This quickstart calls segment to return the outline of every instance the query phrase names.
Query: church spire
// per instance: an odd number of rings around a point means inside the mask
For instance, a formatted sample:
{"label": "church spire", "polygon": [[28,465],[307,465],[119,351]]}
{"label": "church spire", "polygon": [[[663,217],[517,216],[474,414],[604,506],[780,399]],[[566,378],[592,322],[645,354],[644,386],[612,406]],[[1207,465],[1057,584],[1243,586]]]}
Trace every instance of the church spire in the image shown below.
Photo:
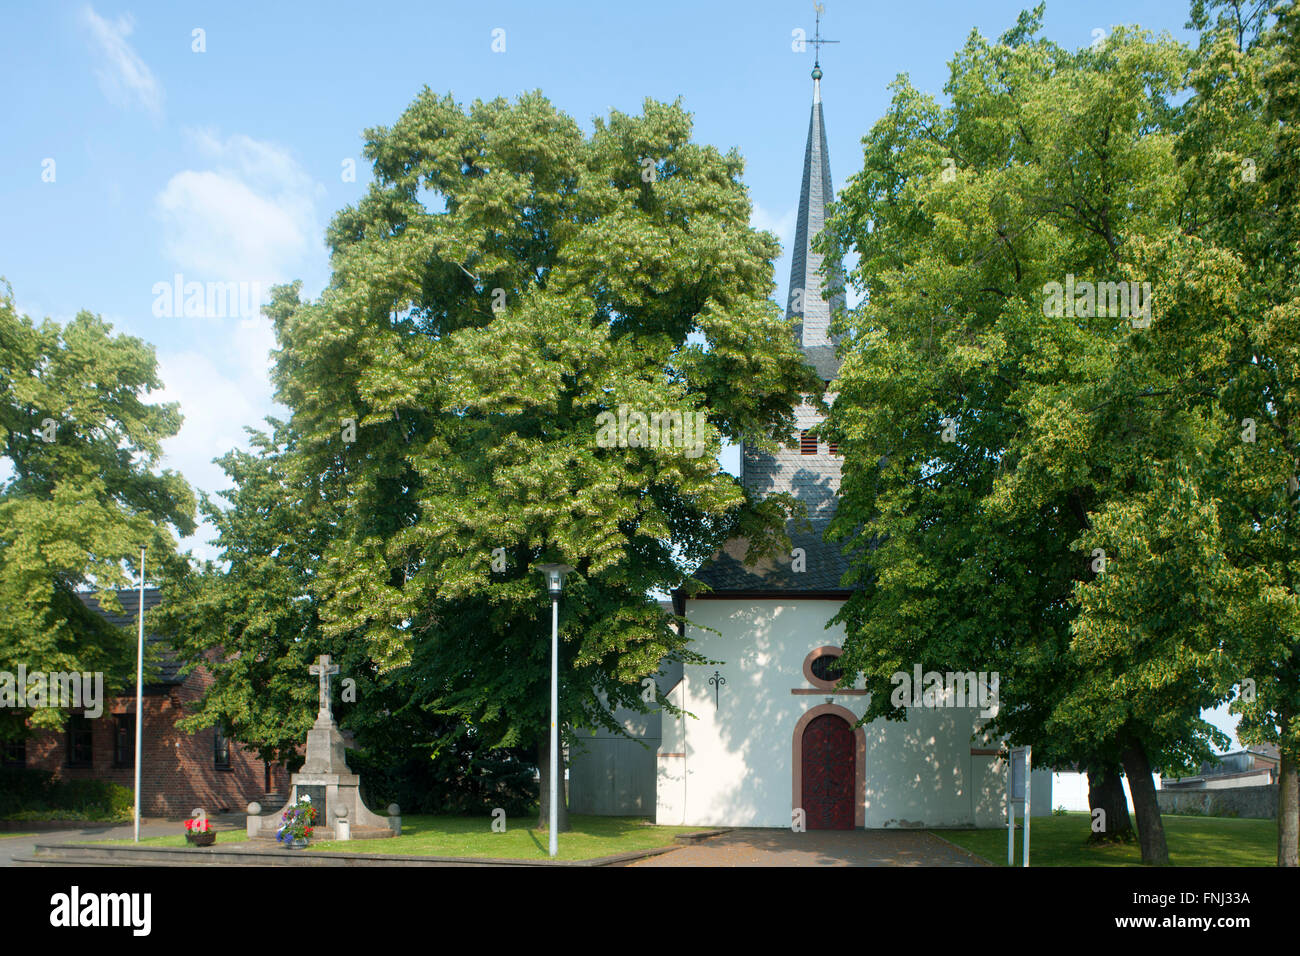
{"label": "church spire", "polygon": [[[838,259],[825,264],[823,255],[811,247],[824,226],[827,206],[833,195],[820,85],[820,45],[837,42],[823,39],[820,33],[821,4],[817,4],[818,26],[812,42],[818,52],[813,69],[813,102],[805,153],[786,318],[792,320],[797,339],[806,359],[825,383],[837,378],[839,366],[829,328],[833,310],[844,307],[844,294],[840,290],[827,297],[823,292],[824,284],[835,290],[843,289],[843,269]],[[746,490],[760,498],[777,492],[791,494],[806,505],[815,533],[798,544],[809,555],[818,554],[817,564],[830,572],[842,558],[823,554],[819,526],[833,514],[840,484],[841,464],[836,448],[808,433],[824,418],[816,408],[805,402],[794,408],[798,445],[794,448],[781,447],[774,454],[746,441],[741,446],[741,481]],[[839,581],[839,571],[831,576]]]}
{"label": "church spire", "polygon": [[813,250],[812,243],[824,226],[826,204],[834,198],[824,122],[821,88],[820,45],[839,42],[820,37],[821,4],[816,4],[817,26],[812,43],[816,52],[813,72],[813,100],[805,155],[789,290],[787,317],[796,319],[796,334],[809,359],[825,379],[833,378],[837,367],[829,327],[832,311],[844,306],[843,291],[834,292],[828,300],[822,290],[825,283],[835,290],[843,288],[843,272],[841,262],[832,262],[823,278],[824,255]]}

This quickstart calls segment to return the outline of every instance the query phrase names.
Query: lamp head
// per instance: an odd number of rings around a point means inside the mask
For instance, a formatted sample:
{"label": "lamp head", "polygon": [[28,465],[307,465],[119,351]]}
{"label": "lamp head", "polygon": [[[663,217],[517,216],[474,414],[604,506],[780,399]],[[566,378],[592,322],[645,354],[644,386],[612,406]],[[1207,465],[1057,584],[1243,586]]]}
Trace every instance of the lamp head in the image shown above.
{"label": "lamp head", "polygon": [[552,596],[558,596],[561,592],[564,578],[569,573],[576,569],[566,564],[547,563],[537,565],[536,570],[544,574],[547,585],[548,591]]}

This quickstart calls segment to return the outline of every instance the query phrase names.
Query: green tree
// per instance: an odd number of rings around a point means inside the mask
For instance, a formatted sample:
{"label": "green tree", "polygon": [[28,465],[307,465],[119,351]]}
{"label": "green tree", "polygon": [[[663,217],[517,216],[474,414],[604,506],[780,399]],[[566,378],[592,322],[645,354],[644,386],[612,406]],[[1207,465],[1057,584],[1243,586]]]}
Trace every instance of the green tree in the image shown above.
{"label": "green tree", "polygon": [[[182,421],[175,404],[148,404],[147,392],[161,388],[153,348],[136,338],[112,334],[112,327],[85,310],[62,328],[48,319],[39,325],[17,311],[7,283],[0,297],[0,462],[7,473],[0,481],[0,620],[0,670],[103,672],[108,688],[121,688],[134,673],[135,636],[110,625],[83,605],[76,592],[94,584],[104,607],[121,612],[113,588],[129,586],[139,572],[138,555],[142,545],[154,562],[175,553],[176,536],[193,532],[194,497],[185,481],[171,470],[158,471],[162,440],[176,434]],[[25,718],[35,727],[60,727],[67,713],[58,707],[8,711],[0,733],[21,735]]]}
{"label": "green tree", "polygon": [[217,725],[232,739],[256,751],[261,759],[294,768],[301,763],[300,748],[317,714],[318,686],[307,670],[320,654],[329,654],[340,669],[334,683],[334,712],[341,725],[354,734],[348,765],[362,774],[376,810],[396,799],[405,812],[460,812],[504,806],[513,814],[537,797],[531,766],[516,754],[487,752],[462,720],[427,712],[414,668],[398,668],[381,676],[360,643],[323,633],[314,586],[342,496],[337,477],[291,481],[294,436],[284,423],[269,418],[269,433],[249,429],[252,451],[233,450],[218,460],[233,486],[222,493],[226,505],[204,494],[200,510],[216,530],[219,561],[197,565],[187,560],[173,561],[164,577],[162,599],[149,624],[170,637],[188,672],[201,664],[214,679],[179,725],[191,732]]}
{"label": "green tree", "polygon": [[1180,152],[1189,195],[1183,229],[1197,240],[1229,252],[1232,275],[1219,288],[1233,290],[1216,323],[1184,324],[1180,331],[1189,348],[1178,378],[1188,404],[1212,410],[1216,416],[1214,440],[1193,475],[1203,507],[1208,562],[1195,571],[1198,586],[1187,596],[1222,627],[1227,645],[1222,667],[1243,690],[1231,707],[1243,717],[1237,731],[1244,743],[1276,743],[1281,754],[1278,829],[1278,865],[1296,867],[1300,828],[1300,601],[1295,588],[1300,568],[1296,462],[1300,455],[1300,381],[1297,377],[1300,343],[1295,317],[1300,301],[1297,255],[1300,251],[1300,139],[1300,10],[1292,3],[1195,2],[1192,23],[1203,31]]}
{"label": "green tree", "polygon": [[[1189,356],[1164,319],[1170,303],[1183,323],[1210,322],[1231,292],[1218,283],[1233,272],[1215,250],[1185,244],[1177,226],[1183,193],[1174,152],[1180,117],[1171,104],[1181,91],[1190,53],[1174,41],[1119,27],[1097,47],[1070,52],[1037,38],[1041,5],[994,44],[974,34],[952,64],[946,109],[899,79],[891,109],[865,140],[865,168],[847,185],[829,231],[836,244],[861,254],[853,278],[869,300],[841,324],[847,340],[839,393],[828,427],[846,452],[842,502],[832,534],[851,542],[864,591],[844,605],[846,670],[861,670],[873,695],[867,718],[905,716],[889,703],[890,676],[912,668],[1000,671],[1002,709],[986,729],[1033,745],[1038,765],[1081,764],[1099,794],[1121,765],[1130,779],[1144,861],[1168,861],[1150,770],[1196,761],[1226,739],[1199,714],[1230,695],[1214,629],[1187,612],[1108,622],[1088,615],[1090,594],[1137,583],[1121,574],[1142,564],[1142,551],[1119,531],[1113,511],[1166,485],[1213,431],[1211,414],[1176,401],[1171,356]],[[1075,283],[1149,283],[1158,311],[1155,322],[1065,290]],[[1183,564],[1202,553],[1187,545]]]}
{"label": "green tree", "polygon": [[[537,745],[543,776],[548,768],[549,605],[535,564],[559,559],[575,567],[562,599],[561,724],[613,726],[609,706],[643,708],[642,683],[668,656],[691,654],[647,593],[670,588],[732,532],[748,531],[762,549],[777,541],[792,505],[788,498],[754,504],[714,460],[722,438],[785,440],[800,394],[820,391],[771,297],[775,239],[751,229],[741,158],[690,142],[691,120],[679,106],[646,101],[642,115],[598,118],[589,137],[538,93],[462,107],[425,89],[394,126],[367,133],[375,179],[365,199],[337,215],[329,231],[334,278],[318,300],[301,303],[294,288],[277,289],[271,310],[280,344],[275,374],[279,398],[293,410],[297,475],[337,477],[344,487],[315,590],[324,633],[358,642],[382,672],[409,666],[427,708],[469,723],[487,748]],[[674,413],[703,425],[686,445],[655,442],[635,427],[621,446],[601,415]]]}
{"label": "green tree", "polygon": [[363,670],[365,655],[342,641],[328,641],[321,631],[317,600],[311,587],[329,531],[328,491],[323,480],[294,483],[286,473],[286,457],[293,452],[292,437],[284,423],[269,419],[270,434],[248,429],[253,451],[233,450],[217,460],[234,486],[222,493],[229,507],[205,493],[201,497],[200,512],[215,529],[220,561],[197,565],[185,559],[170,563],[162,579],[162,599],[149,624],[170,637],[187,673],[201,664],[215,679],[180,725],[191,732],[214,726],[254,751],[263,760],[291,765],[316,716],[318,693],[308,669],[319,654],[329,653],[347,676]]}

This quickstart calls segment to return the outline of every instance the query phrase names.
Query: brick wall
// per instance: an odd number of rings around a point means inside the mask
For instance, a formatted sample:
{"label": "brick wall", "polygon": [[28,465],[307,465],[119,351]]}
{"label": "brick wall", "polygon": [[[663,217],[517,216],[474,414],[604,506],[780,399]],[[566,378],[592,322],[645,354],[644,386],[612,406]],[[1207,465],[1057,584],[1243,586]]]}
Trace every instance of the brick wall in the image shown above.
{"label": "brick wall", "polygon": [[[253,754],[231,742],[229,769],[215,767],[213,729],[190,734],[176,728],[176,722],[187,714],[185,704],[198,699],[213,678],[199,667],[180,684],[146,692],[143,705],[141,780],[141,813],[147,816],[188,817],[196,806],[213,813],[225,810],[243,811],[251,800],[262,802],[266,796],[264,763]],[[135,696],[115,697],[105,703],[102,717],[92,720],[93,760],[90,767],[67,767],[68,733],[39,732],[28,740],[26,766],[49,771],[64,779],[102,779],[130,788],[134,786],[133,766],[114,767],[115,715],[135,715]],[[271,791],[286,796],[289,775],[281,765],[271,765]]]}

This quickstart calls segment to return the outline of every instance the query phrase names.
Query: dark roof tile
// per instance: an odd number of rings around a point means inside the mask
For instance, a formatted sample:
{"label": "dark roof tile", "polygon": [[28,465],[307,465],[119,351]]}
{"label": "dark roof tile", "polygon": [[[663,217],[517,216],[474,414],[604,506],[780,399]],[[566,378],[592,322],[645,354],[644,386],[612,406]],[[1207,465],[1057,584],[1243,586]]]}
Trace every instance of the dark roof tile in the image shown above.
{"label": "dark roof tile", "polygon": [[812,532],[796,532],[791,524],[787,529],[793,547],[804,549],[805,571],[794,571],[792,557],[764,558],[750,567],[743,563],[749,541],[742,538],[731,539],[695,573],[695,578],[708,586],[712,594],[737,592],[776,591],[795,593],[825,593],[851,590],[841,582],[849,568],[849,562],[842,552],[840,543],[826,542],[823,537],[827,522],[814,523]]}
{"label": "dark roof tile", "polygon": [[[116,591],[117,599],[124,613],[112,612],[101,607],[94,593],[81,591],[77,596],[90,609],[115,626],[134,630],[137,626],[138,610],[140,606],[140,593],[138,589],[121,589]],[[157,684],[175,685],[184,682],[178,672],[182,665],[171,645],[162,636],[146,633],[146,646],[156,649],[159,663]],[[146,615],[161,603],[161,589],[145,587],[144,592],[144,608]]]}

